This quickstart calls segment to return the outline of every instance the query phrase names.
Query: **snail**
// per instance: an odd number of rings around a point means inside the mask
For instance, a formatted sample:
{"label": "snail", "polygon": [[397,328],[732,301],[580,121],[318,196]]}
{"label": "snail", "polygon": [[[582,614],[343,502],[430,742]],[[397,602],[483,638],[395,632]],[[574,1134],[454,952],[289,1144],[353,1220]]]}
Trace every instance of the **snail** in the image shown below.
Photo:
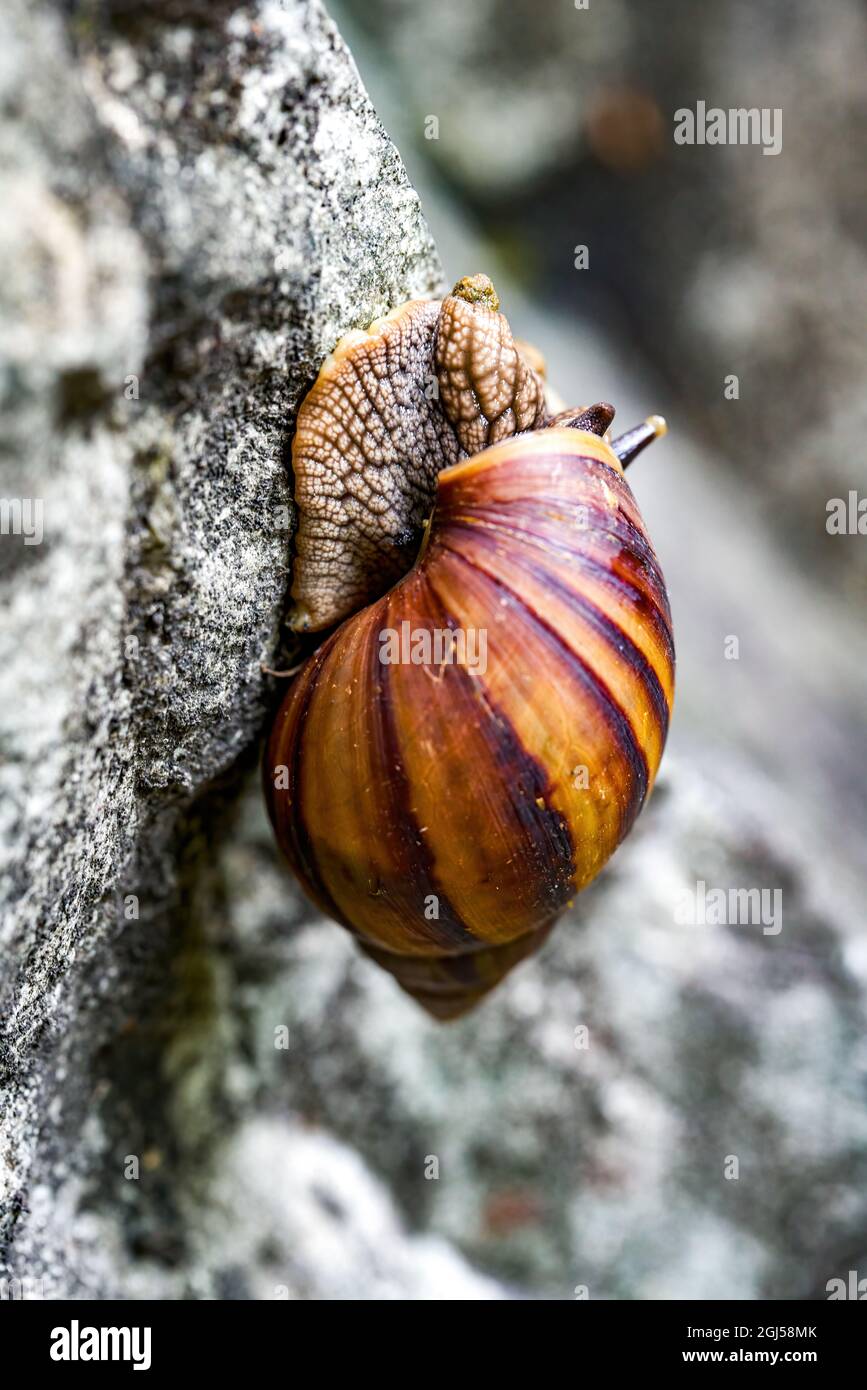
{"label": "snail", "polygon": [[612,408],[604,403],[567,411],[553,409],[539,355],[514,340],[488,277],[464,278],[443,301],[414,300],[339,343],[299,409],[292,454],[299,515],[290,622],[298,631],[331,631],[297,674],[274,719],[264,761],[266,795],[277,840],[309,896],[436,1018],[449,1020],[463,1014],[543,941],[557,917],[598,873],[630,828],[650,791],[662,756],[673,701],[674,651],[666,585],[623,470],[666,426],[657,416],[611,442]]}

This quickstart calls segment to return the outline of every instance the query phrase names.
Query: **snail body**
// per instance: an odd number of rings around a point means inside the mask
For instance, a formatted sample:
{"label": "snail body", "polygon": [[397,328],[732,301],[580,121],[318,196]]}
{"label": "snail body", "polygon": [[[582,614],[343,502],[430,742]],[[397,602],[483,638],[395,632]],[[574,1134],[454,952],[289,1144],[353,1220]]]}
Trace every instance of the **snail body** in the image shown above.
{"label": "snail body", "polygon": [[[629,830],[652,787],[663,750],[673,699],[674,657],[670,612],[664,580],[624,472],[624,464],[664,427],[655,419],[611,445],[604,434],[614,411],[605,405],[549,417],[540,374],[507,342],[518,358],[504,386],[493,376],[488,401],[500,393],[491,414],[471,380],[474,361],[502,361],[503,329],[486,345],[483,318],[471,320],[482,341],[452,354],[444,409],[455,419],[455,460],[436,472],[432,514],[413,568],[329,635],[296,677],[275,718],[265,755],[266,791],[276,836],[297,876],[320,909],[353,932],[362,947],[436,1018],[461,1015],[541,942],[574,895],[593,879]],[[441,360],[450,345],[434,340],[434,356]],[[483,406],[473,419],[472,396]]]}
{"label": "snail body", "polygon": [[437,476],[444,468],[515,432],[539,427],[548,416],[541,358],[530,350],[520,352],[488,276],[464,277],[444,300],[410,300],[361,331],[347,333],[324,363],[300,409],[291,450],[298,515],[290,624],[298,631],[320,631],[349,616],[400,578],[412,566],[435,493]]}

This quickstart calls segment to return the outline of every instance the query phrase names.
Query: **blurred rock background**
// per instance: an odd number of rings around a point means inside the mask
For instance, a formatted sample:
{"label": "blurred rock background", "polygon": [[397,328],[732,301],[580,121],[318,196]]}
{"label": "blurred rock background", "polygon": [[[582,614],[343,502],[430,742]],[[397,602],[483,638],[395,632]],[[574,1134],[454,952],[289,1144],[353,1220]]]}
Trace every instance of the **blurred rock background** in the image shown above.
{"label": "blurred rock background", "polygon": [[[41,1280],[45,1296],[313,1298],[823,1298],[828,1279],[867,1269],[867,1017],[864,538],[826,534],[826,499],[865,486],[861,444],[863,203],[858,182],[864,14],[850,1],[718,7],[504,3],[349,3],[332,7],[385,125],[407,162],[443,265],[397,158],[320,6],[303,0],[241,5],[9,5],[0,61],[8,275],[0,289],[4,418],[1,495],[45,497],[46,542],[2,536],[2,687],[0,1245],[4,1278]],[[335,337],[401,299],[482,268],[492,273],[515,329],[543,350],[567,400],[613,399],[623,427],[659,409],[673,430],[629,475],[670,583],[678,643],[678,710],[657,790],[633,835],[537,956],[466,1021],[440,1029],[301,899],[276,855],[257,783],[258,738],[279,688],[260,668],[278,659],[290,524],[285,458],[294,406]],[[675,147],[672,110],[697,101],[783,107],[783,150]],[[678,925],[675,905],[696,885],[782,890],[782,929]],[[575,245],[589,246],[590,270],[573,269]],[[740,399],[723,398],[727,374],[739,374]]]}
{"label": "blurred rock background", "polygon": [[[570,0],[481,0],[469,6],[460,0],[341,0],[340,6],[371,41],[368,77],[394,92],[405,122],[401,145],[412,170],[433,168],[462,207],[470,208],[529,293],[614,337],[622,354],[654,365],[678,417],[715,445],[721,465],[732,470],[732,486],[750,488],[764,521],[819,577],[861,605],[867,600],[867,551],[857,535],[826,545],[825,501],[865,482],[867,267],[865,224],[867,113],[863,74],[867,51],[867,13],[859,0],[773,0],[761,5],[739,0],[699,8],[692,0],[610,0],[581,9]],[[710,107],[766,107],[782,109],[783,153],[766,157],[756,148],[673,144],[673,113],[702,99]],[[589,247],[590,271],[573,270],[575,245]],[[739,376],[740,399],[724,398],[727,375]]]}

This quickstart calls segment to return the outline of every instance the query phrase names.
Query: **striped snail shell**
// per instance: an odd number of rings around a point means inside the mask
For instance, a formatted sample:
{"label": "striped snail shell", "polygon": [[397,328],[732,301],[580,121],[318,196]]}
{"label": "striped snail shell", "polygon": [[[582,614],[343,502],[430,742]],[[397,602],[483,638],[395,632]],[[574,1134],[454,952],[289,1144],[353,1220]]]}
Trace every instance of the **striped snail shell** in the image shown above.
{"label": "striped snail shell", "polygon": [[[576,893],[593,879],[631,827],[653,784],[663,751],[673,698],[674,654],[665,582],[622,468],[664,428],[655,418],[611,444],[604,434],[614,412],[605,405],[550,418],[532,381],[534,429],[501,431],[500,440],[472,454],[457,441],[457,460],[436,473],[434,506],[416,562],[391,588],[338,626],[302,667],[275,717],[265,757],[265,789],[277,838],[302,885],[323,911],[354,933],[360,945],[436,1018],[460,1016],[540,943]],[[485,430],[475,421],[479,444],[492,432]],[[467,440],[473,420],[460,419]]]}

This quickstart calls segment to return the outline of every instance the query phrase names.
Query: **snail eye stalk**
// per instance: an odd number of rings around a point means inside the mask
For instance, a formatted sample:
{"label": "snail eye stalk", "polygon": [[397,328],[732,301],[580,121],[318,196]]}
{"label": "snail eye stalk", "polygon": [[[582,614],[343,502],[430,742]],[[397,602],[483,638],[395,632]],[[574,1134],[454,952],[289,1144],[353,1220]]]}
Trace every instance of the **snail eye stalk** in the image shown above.
{"label": "snail eye stalk", "polygon": [[667,423],[662,416],[652,415],[641,424],[628,431],[613,441],[611,447],[625,470],[647,446],[656,439],[664,436],[667,432]]}
{"label": "snail eye stalk", "polygon": [[558,422],[566,427],[585,430],[601,437],[605,435],[614,418],[616,408],[605,402],[600,402],[588,407],[571,419],[561,417]]}

